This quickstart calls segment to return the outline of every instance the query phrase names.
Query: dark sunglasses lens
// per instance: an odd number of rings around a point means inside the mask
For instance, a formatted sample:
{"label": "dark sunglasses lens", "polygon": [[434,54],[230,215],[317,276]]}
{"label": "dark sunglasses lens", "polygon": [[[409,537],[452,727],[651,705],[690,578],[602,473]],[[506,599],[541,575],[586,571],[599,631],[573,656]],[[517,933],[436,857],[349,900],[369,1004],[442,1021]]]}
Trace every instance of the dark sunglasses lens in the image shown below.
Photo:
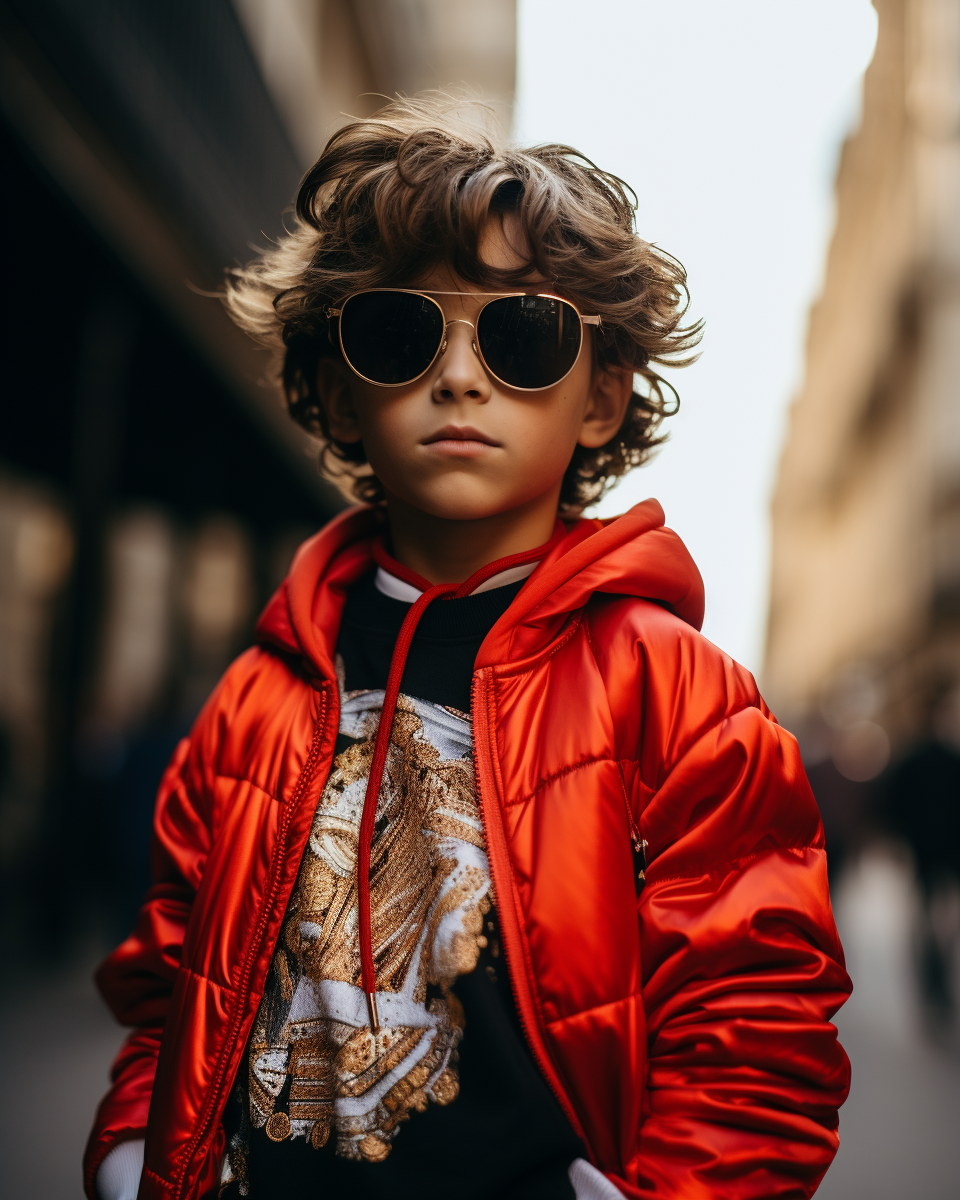
{"label": "dark sunglasses lens", "polygon": [[559,299],[537,296],[515,296],[495,300],[486,305],[481,312],[477,326],[478,344],[489,368],[503,383],[517,388],[534,389],[548,387],[562,379],[576,362],[581,343],[581,326],[577,311],[569,304]]}
{"label": "dark sunglasses lens", "polygon": [[435,303],[419,295],[380,290],[361,293],[348,299],[341,310],[340,334],[343,351],[350,365],[361,375],[378,384],[401,384],[416,379],[428,368],[442,342],[444,323],[441,311]]}

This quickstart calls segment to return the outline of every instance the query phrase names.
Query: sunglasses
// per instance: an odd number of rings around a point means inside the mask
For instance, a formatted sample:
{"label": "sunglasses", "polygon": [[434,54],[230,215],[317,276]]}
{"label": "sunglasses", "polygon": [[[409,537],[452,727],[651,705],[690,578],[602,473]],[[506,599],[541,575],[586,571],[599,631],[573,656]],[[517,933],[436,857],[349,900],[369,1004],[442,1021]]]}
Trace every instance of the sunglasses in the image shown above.
{"label": "sunglasses", "polygon": [[[448,326],[462,322],[473,330],[473,348],[487,372],[500,383],[517,390],[536,391],[552,387],[567,376],[578,359],[584,338],[583,325],[600,326],[600,316],[582,316],[574,304],[551,294],[431,292],[385,288],[357,292],[347,297],[338,308],[326,308],[326,317],[338,319],[338,342],[347,365],[361,378],[378,386],[397,387],[412,383],[424,375],[446,349]],[[489,296],[473,322],[457,319],[448,321],[435,296]]]}

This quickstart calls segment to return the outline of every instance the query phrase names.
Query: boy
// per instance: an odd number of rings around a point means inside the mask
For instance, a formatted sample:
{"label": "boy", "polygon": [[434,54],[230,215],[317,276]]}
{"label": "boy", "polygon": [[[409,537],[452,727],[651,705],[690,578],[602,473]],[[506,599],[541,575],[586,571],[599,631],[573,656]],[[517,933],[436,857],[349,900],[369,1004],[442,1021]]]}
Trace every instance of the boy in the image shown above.
{"label": "boy", "polygon": [[231,667],[167,770],[157,803],[153,884],[134,933],[100,968],[99,984],[119,1019],[133,1026],[87,1148],[86,1185],[90,1198],[150,1197],[344,1195],[355,1197],[809,1197],[832,1158],[850,1071],[829,1019],[850,991],[829,904],[821,826],[793,739],[775,724],[748,673],[697,634],[704,604],[699,574],[653,500],[608,523],[580,518],[582,508],[650,452],[668,405],[653,363],[685,361],[700,331],[683,325],[684,275],[679,263],[637,238],[625,186],[564,146],[514,150],[437,98],[398,102],[336,134],[300,188],[294,232],[234,279],[225,300],[240,325],[283,350],[283,378],[293,416],[323,439],[325,463],[364,500],[305,543],[258,625],[258,643]]}

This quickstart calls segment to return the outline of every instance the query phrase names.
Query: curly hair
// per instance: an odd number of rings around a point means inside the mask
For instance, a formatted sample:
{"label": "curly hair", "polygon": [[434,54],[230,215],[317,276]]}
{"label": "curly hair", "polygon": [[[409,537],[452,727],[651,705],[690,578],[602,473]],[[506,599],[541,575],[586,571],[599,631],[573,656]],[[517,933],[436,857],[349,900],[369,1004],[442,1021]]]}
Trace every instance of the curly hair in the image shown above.
{"label": "curly hair", "polygon": [[[685,270],[675,258],[640,238],[635,231],[636,197],[628,185],[568,146],[551,144],[522,149],[510,145],[482,106],[440,93],[393,100],[371,118],[354,121],[336,132],[300,185],[292,229],[245,268],[229,271],[222,298],[235,323],[282,356],[281,378],[290,413],[299,424],[322,440],[321,467],[346,491],[369,503],[382,499],[382,487],[368,465],[362,443],[340,443],[331,437],[318,391],[318,360],[340,353],[329,333],[327,311],[352,291],[406,285],[443,261],[464,280],[494,291],[523,287],[534,270],[582,309],[602,317],[593,343],[596,369],[629,368],[634,372],[634,388],[624,420],[615,437],[599,448],[576,447],[562,483],[560,511],[576,515],[633,467],[641,465],[664,439],[660,422],[677,411],[680,398],[653,365],[688,366],[701,334],[701,322],[683,324],[689,302]],[[509,214],[518,222],[527,256],[515,269],[494,269],[478,256],[482,233],[490,218]]]}

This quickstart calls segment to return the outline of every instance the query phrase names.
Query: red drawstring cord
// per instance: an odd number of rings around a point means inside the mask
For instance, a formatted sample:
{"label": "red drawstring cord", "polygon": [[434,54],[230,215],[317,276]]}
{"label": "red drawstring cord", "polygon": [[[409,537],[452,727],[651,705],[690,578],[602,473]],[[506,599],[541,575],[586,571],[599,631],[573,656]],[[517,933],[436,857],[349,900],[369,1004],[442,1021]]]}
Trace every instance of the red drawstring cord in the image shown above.
{"label": "red drawstring cord", "polygon": [[550,541],[539,547],[494,561],[482,568],[461,584],[432,584],[388,556],[382,535],[374,543],[373,556],[378,565],[417,587],[426,586],[404,618],[392,656],[366,791],[360,827],[357,860],[361,985],[366,997],[371,1031],[378,1032],[380,1027],[376,998],[376,971],[373,957],[370,891],[370,861],[377,805],[404,666],[417,624],[428,605],[439,597],[463,599],[488,579],[504,571],[542,558],[566,532],[559,520]]}
{"label": "red drawstring cord", "polygon": [[376,1032],[380,1029],[376,998],[376,984],[372,945],[370,889],[370,860],[378,797],[385,764],[403,669],[416,626],[423,612],[436,596],[453,593],[458,585],[448,584],[435,586],[422,593],[407,613],[400,630],[392,657],[364,802],[359,834],[357,869],[359,916],[359,932],[362,988],[366,996],[371,1030]]}

